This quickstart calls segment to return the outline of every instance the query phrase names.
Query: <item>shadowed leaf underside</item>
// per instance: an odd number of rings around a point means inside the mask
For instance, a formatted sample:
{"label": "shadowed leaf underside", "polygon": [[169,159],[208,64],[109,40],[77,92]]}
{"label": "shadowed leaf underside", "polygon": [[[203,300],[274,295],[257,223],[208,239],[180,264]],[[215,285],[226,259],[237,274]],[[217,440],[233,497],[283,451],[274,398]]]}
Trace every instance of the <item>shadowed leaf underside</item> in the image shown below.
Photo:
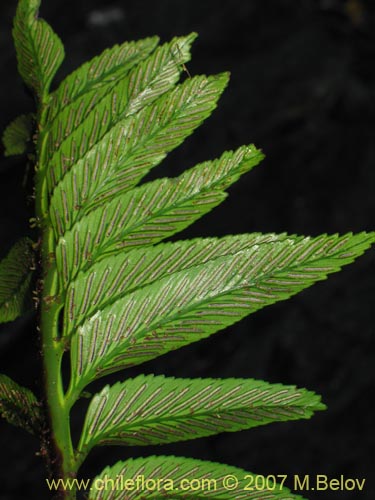
{"label": "shadowed leaf underside", "polygon": [[42,426],[42,417],[39,404],[34,395],[30,390],[20,386],[8,377],[4,375],[0,374],[0,415],[13,425],[20,427],[37,436]]}
{"label": "shadowed leaf underside", "polygon": [[33,122],[35,118],[32,114],[27,115],[22,115],[18,117],[8,125],[3,134],[2,140],[5,148],[5,156],[21,155],[25,153],[32,136],[33,126]]}
{"label": "shadowed leaf underside", "polygon": [[12,321],[21,316],[30,309],[31,303],[31,297],[30,286],[32,278],[34,263],[34,253],[32,247],[32,241],[27,238],[23,238],[14,245],[8,254],[0,263],[0,323]]}

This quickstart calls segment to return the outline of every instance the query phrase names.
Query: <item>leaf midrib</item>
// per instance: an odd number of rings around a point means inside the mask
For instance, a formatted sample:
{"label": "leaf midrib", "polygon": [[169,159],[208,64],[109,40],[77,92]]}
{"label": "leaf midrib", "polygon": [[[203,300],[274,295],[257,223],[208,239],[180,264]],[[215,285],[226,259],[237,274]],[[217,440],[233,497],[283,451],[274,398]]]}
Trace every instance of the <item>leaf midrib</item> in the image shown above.
{"label": "leaf midrib", "polygon": [[[127,152],[127,157],[125,158],[119,157],[117,162],[108,172],[108,176],[104,178],[104,182],[98,186],[80,206],[80,211],[72,211],[72,224],[67,228],[66,228],[63,236],[67,233],[65,232],[74,230],[75,225],[94,211],[102,209],[102,207],[89,207],[94,203],[97,196],[100,196],[106,184],[114,181],[108,177],[117,172],[118,167],[123,163],[127,163],[131,157],[144,147],[144,145],[153,140],[160,134],[171,126],[174,122],[181,117],[177,115],[182,115],[190,105],[193,98],[195,98],[197,93],[189,94],[189,98],[183,104],[182,108],[178,108],[173,114],[171,120],[156,130],[152,135],[142,136],[142,141],[137,143],[134,148]],[[116,193],[116,197],[122,196],[132,190],[133,186]],[[127,116],[115,125],[119,125],[123,121],[134,119],[134,118],[138,113]],[[141,168],[142,175],[144,175],[154,166],[151,166],[146,169]],[[165,93],[158,98],[163,101],[166,98]],[[210,81],[206,79],[205,86],[209,86]],[[198,91],[202,92],[202,87],[196,90]],[[165,158],[167,153],[163,153]],[[75,164],[70,170],[74,169]],[[110,130],[106,135],[111,133]],[[77,218],[73,218],[75,214]],[[105,136],[101,139],[104,140]]]}
{"label": "leaf midrib", "polygon": [[[213,411],[206,410],[204,411],[191,414],[188,407],[186,409],[186,413],[174,416],[172,415],[167,415],[160,418],[155,417],[150,419],[140,420],[119,428],[115,433],[125,432],[140,427],[147,427],[168,422],[176,422],[185,421],[188,419],[197,419],[219,415],[218,420],[220,422],[220,415],[229,416],[239,411],[248,411],[250,412],[257,409],[265,411],[270,411],[273,409],[285,409],[291,413],[304,414],[310,410],[311,414],[315,411],[315,407],[310,404],[300,405],[272,405],[268,406],[260,403],[259,406],[254,405],[253,407],[239,406],[232,408],[228,411],[221,409],[217,409]],[[96,445],[102,439],[110,438],[110,433],[114,431],[113,427],[106,432],[102,433],[102,437],[95,438],[90,448]],[[263,416],[261,421],[257,420],[255,424],[259,426],[268,423],[267,420],[276,421],[280,421],[271,417]],[[255,422],[255,419],[250,416],[245,418]],[[224,429],[218,432],[231,432],[230,430]],[[192,435],[191,439],[201,436]],[[234,426],[241,425],[236,422],[235,421]],[[251,426],[244,429],[244,430],[252,428]],[[79,450],[83,450],[83,447],[79,447]],[[86,437],[91,435],[87,432]],[[319,411],[319,401],[317,406]],[[305,417],[309,418],[310,414]]]}
{"label": "leaf midrib", "polygon": [[[124,78],[131,70],[135,66],[130,66],[130,68],[122,68],[124,63],[115,66],[109,71],[103,74],[98,79],[87,81],[87,83],[79,93],[75,94],[74,98],[69,101],[64,109],[68,106],[70,106],[86,94],[93,90],[97,90],[102,87],[109,86],[114,86],[119,82],[113,81],[106,81],[106,79],[117,73],[123,75],[120,77]],[[62,86],[63,84],[67,85],[67,82],[62,82],[61,87],[51,94],[51,99],[56,98],[57,102],[60,102],[62,95],[61,95],[63,87]],[[156,47],[158,41],[158,37],[149,37],[150,43],[154,38],[155,42],[155,46],[140,62],[144,61],[147,57],[151,56]],[[59,117],[61,113],[61,106],[58,112],[49,123],[46,131],[49,131],[53,124]],[[141,55],[139,53],[135,53],[130,61],[132,61]],[[75,73],[83,69],[82,66],[73,71]],[[89,68],[89,63],[93,61],[89,61],[86,63]],[[97,58],[100,58],[102,54],[98,54]],[[121,45],[117,45],[118,48],[121,48]],[[99,104],[102,99],[96,103]],[[127,60],[127,65],[130,63]],[[117,46],[115,45],[112,49],[113,49]]]}
{"label": "leaf midrib", "polygon": [[[139,291],[151,285],[160,280],[167,278],[171,278],[178,273],[191,270],[203,265],[208,265],[219,259],[236,255],[247,250],[249,250],[255,246],[259,246],[272,244],[273,242],[267,241],[262,242],[255,242],[250,246],[243,250],[224,253],[208,260],[194,264],[192,262],[188,265],[171,273],[163,275],[139,285],[134,284],[134,286],[121,293],[112,299],[110,298],[103,302],[99,303],[99,306],[94,308],[90,313],[90,317],[94,316],[98,311],[111,306],[128,295],[137,291]],[[72,329],[77,329],[85,323],[89,319],[84,317],[78,322],[72,322]]]}
{"label": "leaf midrib", "polygon": [[[143,148],[145,143],[152,141],[160,134],[171,126],[174,122],[181,117],[177,115],[182,115],[190,105],[193,98],[195,98],[198,92],[202,92],[202,88],[198,88],[196,93],[192,94],[190,93],[189,97],[184,103],[182,107],[175,110],[172,117],[169,122],[159,128],[150,136],[146,136],[142,135],[142,141],[137,144],[130,152],[127,152],[127,157],[122,159],[121,162],[127,163],[130,157],[137,153],[138,150]],[[112,180],[107,177],[104,181],[104,183],[97,187],[97,188],[92,194],[93,201],[91,203],[95,202],[95,197],[101,194],[100,190],[103,186]],[[96,209],[94,207],[91,211],[89,207],[89,211],[81,214],[83,216],[87,215]],[[147,168],[147,170],[141,169],[142,173],[146,174],[154,165]],[[119,168],[120,160],[112,170],[112,172]],[[122,195],[132,189],[131,187],[119,193],[123,194]],[[205,83],[205,87],[210,85],[210,81],[207,79]],[[164,93],[159,99],[161,100],[166,98]],[[77,223],[82,217],[76,220]],[[130,118],[133,117],[136,115],[131,115]],[[90,207],[89,203],[86,204]],[[164,153],[164,156],[168,153]]]}
{"label": "leaf midrib", "polygon": [[[271,276],[276,276],[283,273],[292,271],[296,267],[291,267],[287,268],[284,268],[274,273],[265,273],[254,282],[246,284],[246,286],[237,286],[218,294],[213,297],[209,297],[199,302],[199,305],[195,304],[185,308],[183,315],[188,314],[193,311],[198,307],[202,307],[206,304],[211,302],[216,299],[235,292],[248,289],[254,287],[259,286],[259,281],[263,281]],[[150,331],[157,328],[161,328],[165,324],[170,323],[181,317],[181,311],[173,315],[158,321],[155,327],[155,323],[149,325],[142,330],[138,330],[137,337],[137,344],[145,338]],[[131,344],[130,339],[120,344],[116,344],[113,348],[112,351],[121,350],[123,353]],[[319,262],[322,258],[318,258],[313,260],[304,262],[304,265]],[[103,357],[97,359],[98,363],[93,363],[89,368],[96,368],[103,359]],[[290,292],[290,288],[285,287],[281,293],[286,295]],[[120,353],[108,356],[113,360]],[[106,367],[111,363],[110,359],[105,364]],[[91,370],[85,373],[91,373],[96,370]],[[272,292],[272,285],[269,290]],[[111,352],[109,349],[106,354]],[[321,276],[325,276],[323,272]],[[114,371],[118,369],[117,367]]]}
{"label": "leaf midrib", "polygon": [[[60,179],[58,183],[53,187],[52,194],[56,188],[63,180],[67,174],[76,165],[78,161],[84,159],[92,150],[96,146],[100,143],[116,124],[134,114],[134,112],[128,115],[126,115],[129,109],[131,103],[134,99],[134,95],[131,100],[127,102],[126,106],[120,116],[118,116],[116,120],[111,119],[107,125],[107,132],[103,135],[99,135],[98,138],[84,154],[75,158],[75,163],[69,166],[69,168]],[[157,83],[160,77],[160,73],[165,71],[171,63],[175,65],[177,70],[181,73],[179,66],[173,59],[169,59],[159,70],[152,80],[148,81],[146,87],[142,88],[136,96],[138,98],[140,94],[145,92],[146,89]],[[84,130],[87,122],[97,110],[97,105],[95,105],[83,122],[79,126],[80,129]],[[69,134],[62,142],[58,148],[54,152],[50,162],[52,162],[54,157],[59,153],[66,142],[73,134]],[[123,82],[116,81],[116,85],[123,85]],[[76,133],[78,128],[73,131]]]}
{"label": "leaf midrib", "polygon": [[46,98],[45,81],[43,77],[43,71],[41,71],[41,62],[39,56],[39,52],[36,47],[34,43],[34,39],[31,32],[32,28],[36,29],[37,23],[42,21],[38,17],[34,17],[32,13],[32,10],[28,10],[28,16],[29,18],[33,17],[32,23],[26,27],[25,32],[25,36],[27,36],[29,40],[33,56],[33,61],[37,61],[37,66],[38,82],[39,84],[37,93],[41,92],[40,93],[41,104],[46,104]]}
{"label": "leaf midrib", "polygon": [[[206,194],[211,191],[213,196],[224,198],[226,195],[226,191],[231,185],[226,185],[220,189],[215,189],[215,185],[221,185],[226,179],[230,178],[238,172],[241,174],[241,170],[244,168],[243,163],[248,160],[243,160],[234,168],[228,171],[226,175],[205,186],[201,189],[196,190],[189,193],[183,198],[170,205],[164,207],[159,210],[152,213],[152,218],[148,218],[135,222],[122,233],[121,236],[111,239],[105,239],[106,243],[102,245],[93,248],[92,257],[91,261],[88,261],[77,270],[85,272],[92,266],[91,262],[97,262],[101,259],[112,254],[117,248],[106,252],[106,250],[117,243],[120,244],[119,239],[123,240],[127,236],[146,223],[154,218],[165,215],[187,203],[192,200],[197,200],[202,195]],[[174,179],[167,178],[156,181],[162,183],[163,180],[177,181],[178,177]],[[76,222],[74,226],[69,231],[72,233],[76,225],[80,222]],[[166,236],[161,236],[161,239],[168,237]],[[214,203],[211,199],[210,204]],[[100,252],[99,258],[98,256],[98,252]],[[92,214],[96,212],[95,211],[90,213]],[[84,218],[79,221],[84,221]],[[137,189],[142,189],[142,185],[141,187]],[[112,201],[115,203],[116,199]],[[85,216],[89,217],[90,215]]]}

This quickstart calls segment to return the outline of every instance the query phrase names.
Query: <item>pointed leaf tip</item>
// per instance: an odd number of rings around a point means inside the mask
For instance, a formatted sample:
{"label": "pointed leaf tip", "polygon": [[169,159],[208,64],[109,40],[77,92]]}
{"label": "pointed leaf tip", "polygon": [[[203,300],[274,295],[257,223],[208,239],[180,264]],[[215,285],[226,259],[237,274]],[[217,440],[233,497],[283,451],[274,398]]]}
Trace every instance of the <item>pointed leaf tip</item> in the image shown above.
{"label": "pointed leaf tip", "polygon": [[[244,146],[235,151],[226,152],[218,159],[200,164],[186,171],[180,177],[159,179],[113,197],[107,204],[96,209],[89,209],[86,218],[84,206],[79,213],[67,212],[67,207],[75,204],[75,199],[62,190],[59,206],[56,206],[57,199],[51,200],[56,212],[50,215],[62,237],[56,251],[57,265],[65,282],[71,281],[79,270],[91,264],[107,255],[117,253],[119,248],[129,249],[156,243],[184,229],[218,205],[226,196],[225,192],[241,175],[257,165],[260,161],[256,148],[250,150]],[[204,113],[208,107],[214,107],[221,90],[211,78],[200,77],[196,84],[206,92],[206,97],[201,105]],[[63,218],[71,224],[72,218],[81,216],[81,220],[74,223],[71,230],[66,231]],[[87,249],[86,255],[77,253],[77,246]],[[76,199],[79,190],[75,190]],[[199,116],[196,110],[194,116]],[[130,209],[137,206],[137,210]],[[187,82],[188,86],[193,82]],[[86,192],[91,188],[87,187]]]}
{"label": "pointed leaf tip", "polygon": [[309,419],[315,412],[325,409],[320,396],[308,390],[250,379],[181,379],[170,377],[148,375],[142,376],[106,387],[94,397],[90,404],[80,442],[79,449],[86,453],[95,445],[115,444],[136,445],[146,445],[168,443],[198,438],[224,432],[231,432],[248,429],[273,422],[302,419]]}
{"label": "pointed leaf tip", "polygon": [[62,62],[64,58],[64,48],[60,39],[48,24],[43,20],[38,17],[38,11],[40,4],[40,0],[19,0],[19,2],[14,20],[13,33],[14,42],[16,50],[18,63],[18,70],[26,85],[31,88],[42,102],[46,102],[51,82]]}
{"label": "pointed leaf tip", "polygon": [[[207,246],[207,253],[212,259],[204,259],[204,248],[196,260],[187,258],[188,266],[160,275],[153,281],[146,281],[139,286],[126,290],[124,284],[124,293],[98,310],[86,306],[87,314],[75,330],[71,346],[72,366],[76,367],[74,374],[74,384],[82,388],[93,380],[108,373],[139,364],[167,352],[204,338],[275,302],[287,299],[352,262],[373,243],[373,234],[360,233],[356,235],[307,237],[291,236],[272,237],[256,244],[250,234],[247,245],[233,247],[233,253],[214,253],[212,244]],[[112,276],[105,266],[96,281],[93,275],[81,288],[85,304],[88,297],[99,298],[99,291],[113,289],[114,276],[106,285],[106,278]],[[126,265],[134,262],[136,273],[149,276],[154,263],[147,258],[147,249],[143,249],[138,255],[124,261],[118,276],[126,284]],[[148,250],[163,266],[163,251],[157,247]],[[182,259],[180,250],[176,244],[176,260]],[[170,256],[167,261],[172,267],[175,256]],[[218,179],[222,172],[216,168]],[[214,182],[214,173],[210,178]]]}
{"label": "pointed leaf tip", "polygon": [[[62,110],[61,114],[53,123],[46,147],[46,155],[50,160],[47,170],[47,178],[50,192],[54,189],[65,175],[73,166],[93,156],[102,144],[107,148],[112,140],[112,131],[116,131],[140,112],[147,113],[147,108],[165,94],[174,88],[180,77],[184,65],[190,58],[190,37],[180,38],[176,37],[170,42],[158,47],[147,57],[143,58],[126,74],[116,74],[109,84],[98,89],[93,88],[89,96],[81,102],[73,103],[73,107],[69,106]],[[88,129],[92,132],[88,141]],[[168,109],[164,109],[164,113],[168,115]],[[100,62],[94,66],[101,67]],[[102,151],[105,158],[108,154]],[[76,148],[77,143],[80,147]]]}

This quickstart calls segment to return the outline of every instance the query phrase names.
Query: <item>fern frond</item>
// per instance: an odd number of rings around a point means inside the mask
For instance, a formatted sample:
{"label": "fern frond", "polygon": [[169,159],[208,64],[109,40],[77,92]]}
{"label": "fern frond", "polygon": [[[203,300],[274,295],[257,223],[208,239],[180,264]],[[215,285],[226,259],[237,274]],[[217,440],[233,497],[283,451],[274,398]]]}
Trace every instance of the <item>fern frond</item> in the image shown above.
{"label": "fern frond", "polygon": [[27,115],[20,115],[8,125],[3,134],[2,140],[5,150],[4,152],[5,156],[22,155],[27,151],[27,146],[31,139],[33,130],[34,114],[29,114]]}
{"label": "fern frond", "polygon": [[40,406],[34,395],[30,390],[20,386],[8,377],[4,375],[0,374],[0,415],[13,425],[20,427],[33,434],[38,435],[42,427],[42,415],[40,410]]}
{"label": "fern frond", "polygon": [[238,379],[178,379],[161,376],[142,375],[111,387],[107,386],[90,402],[78,449],[86,455],[95,445],[122,444],[131,446],[169,443],[212,435],[223,432],[233,432],[267,424],[272,422],[310,418],[314,412],[325,408],[316,394],[306,390],[278,384],[272,385],[262,381]]}
{"label": "fern frond", "polygon": [[[230,186],[263,159],[263,154],[252,145],[226,152],[216,160],[200,163],[177,177],[160,179],[140,185],[142,179],[182,142],[211,114],[228,82],[228,74],[190,77],[179,82],[196,34],[176,38],[160,46],[157,36],[115,46],[79,67],[51,92],[50,85],[64,58],[63,44],[48,24],[37,16],[41,0],[19,0],[13,31],[20,75],[37,96],[36,115],[18,117],[6,130],[3,137],[6,155],[25,153],[32,139],[35,174],[35,225],[39,232],[37,245],[26,237],[16,244],[0,264],[0,322],[11,321],[24,313],[30,301],[29,290],[35,265],[39,268],[35,293],[44,370],[44,400],[49,427],[44,423],[41,408],[33,393],[0,374],[0,414],[10,422],[38,435],[54,476],[73,485],[69,498],[77,496],[74,481],[81,465],[93,447],[107,444],[150,445],[169,443],[247,429],[277,421],[307,419],[325,407],[317,394],[304,389],[248,379],[178,379],[145,374],[104,388],[90,399],[78,446],[72,442],[71,410],[87,385],[108,374],[134,366],[214,334],[263,307],[288,298],[337,271],[363,253],[375,240],[375,233],[366,233],[310,237],[282,234],[251,234],[160,243],[196,221],[225,199]],[[90,500],[195,499],[303,500],[281,485],[251,489],[246,487],[253,475],[229,466],[176,457],[152,457],[121,462],[103,472],[95,481],[121,476],[131,480],[140,474],[172,480],[197,479],[197,475],[219,482],[219,486],[199,493],[192,489],[123,490],[90,488]],[[238,480],[236,490],[226,488],[222,478],[231,474]],[[70,377],[68,382],[62,367],[70,350]]]}
{"label": "fern frond", "polygon": [[185,37],[175,38],[170,42],[158,48],[146,59],[132,69],[125,78],[118,81],[93,107],[86,99],[82,100],[83,106],[76,103],[72,106],[62,113],[61,119],[55,120],[47,136],[44,161],[48,161],[47,179],[50,192],[60,181],[65,173],[80,159],[84,157],[105,135],[112,128],[118,123],[151,103],[169,90],[177,83],[182,69],[180,64],[190,59],[190,47],[197,35],[193,34]]}
{"label": "fern frond", "polygon": [[83,216],[120,193],[124,193],[136,185],[149,170],[159,164],[169,152],[179,145],[212,113],[227,82],[225,76],[219,81],[200,76],[189,80],[160,98],[153,104],[144,108],[136,114],[116,126],[81,160],[74,164],[55,189],[51,201],[51,219],[57,233],[61,235]]}
{"label": "fern frond", "polygon": [[281,241],[267,243],[178,272],[138,289],[99,311],[85,321],[76,331],[72,338],[71,351],[72,377],[72,391],[77,394],[91,381],[105,374],[141,363],[165,353],[206,337],[234,323],[247,315],[275,302],[286,299],[337,271],[363,253],[375,241],[374,233],[361,233],[356,235],[307,237],[290,237]]}
{"label": "fern frond", "polygon": [[26,85],[32,89],[43,103],[46,102],[50,85],[64,58],[64,48],[60,39],[48,24],[37,16],[40,5],[40,0],[19,0],[16,15],[14,21],[13,35],[18,61],[18,70]]}
{"label": "fern frond", "polygon": [[[110,254],[131,249],[137,246],[147,246],[158,242],[182,230],[207,213],[226,198],[225,190],[243,174],[259,163],[264,156],[253,146],[245,146],[234,152],[227,152],[218,160],[201,164],[185,172],[179,177],[172,179],[167,178],[148,183],[124,194],[115,197],[103,207],[96,209],[74,224],[71,231],[66,232],[60,239],[56,251],[57,266],[64,283],[68,284],[76,275],[78,271],[86,269],[92,264]],[[60,221],[55,222],[60,226]]]}
{"label": "fern frond", "polygon": [[30,285],[32,277],[34,264],[34,254],[31,240],[27,238],[23,238],[16,243],[9,252],[7,256],[0,262],[0,323],[12,321],[21,316],[30,308],[31,304]]}
{"label": "fern frond", "polygon": [[[89,500],[195,500],[204,498],[216,500],[305,500],[300,495],[292,494],[288,488],[278,483],[272,483],[269,479],[258,474],[251,473],[239,468],[224,464],[175,456],[152,456],[144,458],[130,459],[124,462],[119,462],[111,467],[107,467],[92,481],[89,496]],[[149,484],[159,484],[160,488],[150,488],[142,487],[142,478],[154,482]],[[103,486],[114,484],[114,488],[103,488]],[[237,483],[226,481],[228,477]],[[190,484],[191,488],[187,489]]]}
{"label": "fern frond", "polygon": [[205,238],[162,244],[150,248],[138,249],[105,258],[92,266],[85,272],[80,272],[70,285],[67,291],[64,310],[65,316],[64,327],[64,336],[70,335],[84,320],[89,318],[126,295],[174,273],[192,268],[224,256],[234,255],[242,251],[262,244],[285,239],[287,235],[253,233],[249,235],[239,235],[220,238]]}
{"label": "fern frond", "polygon": [[[62,110],[67,108],[72,109],[74,104],[79,109],[86,99],[90,104],[84,113],[87,115],[103,97],[111,90],[118,80],[126,76],[128,71],[152,53],[159,41],[159,37],[151,37],[138,41],[126,42],[120,45],[116,45],[90,60],[85,63],[67,76],[55,91],[51,93],[46,119],[49,127]],[[60,116],[59,122],[63,122]]]}

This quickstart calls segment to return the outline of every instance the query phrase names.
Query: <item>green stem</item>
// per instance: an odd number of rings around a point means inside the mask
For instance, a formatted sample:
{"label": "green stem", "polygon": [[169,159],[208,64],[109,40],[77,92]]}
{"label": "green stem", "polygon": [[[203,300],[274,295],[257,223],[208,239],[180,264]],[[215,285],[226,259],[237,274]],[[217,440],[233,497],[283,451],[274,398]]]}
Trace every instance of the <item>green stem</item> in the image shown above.
{"label": "green stem", "polygon": [[[75,478],[77,473],[77,466],[71,437],[70,424],[70,409],[65,398],[61,368],[64,351],[64,342],[60,339],[59,324],[59,316],[62,306],[62,299],[59,295],[59,285],[55,259],[55,240],[48,214],[48,196],[46,182],[46,166],[43,161],[46,142],[46,137],[42,131],[45,118],[45,112],[41,106],[39,117],[39,123],[41,128],[37,147],[39,163],[36,167],[35,185],[36,193],[36,215],[42,229],[41,254],[42,284],[40,293],[41,307],[41,317],[40,324],[44,370],[46,407],[49,415],[51,441],[48,452],[54,474],[55,479],[68,479]],[[58,498],[74,500],[76,496],[76,488],[69,491],[58,491]]]}
{"label": "green stem", "polygon": [[[58,280],[54,261],[50,256],[50,238],[48,232],[43,236],[42,259],[43,270],[47,272],[44,279],[41,311],[41,329],[44,366],[46,399],[49,414],[53,447],[52,452],[55,456],[52,460],[56,460],[55,467],[57,478],[74,478],[77,470],[70,430],[70,410],[66,403],[61,370],[61,365],[64,352],[64,345],[59,336],[59,327],[58,320],[61,307],[58,296]],[[66,491],[62,493],[62,498],[69,499],[75,499],[75,491]]]}

